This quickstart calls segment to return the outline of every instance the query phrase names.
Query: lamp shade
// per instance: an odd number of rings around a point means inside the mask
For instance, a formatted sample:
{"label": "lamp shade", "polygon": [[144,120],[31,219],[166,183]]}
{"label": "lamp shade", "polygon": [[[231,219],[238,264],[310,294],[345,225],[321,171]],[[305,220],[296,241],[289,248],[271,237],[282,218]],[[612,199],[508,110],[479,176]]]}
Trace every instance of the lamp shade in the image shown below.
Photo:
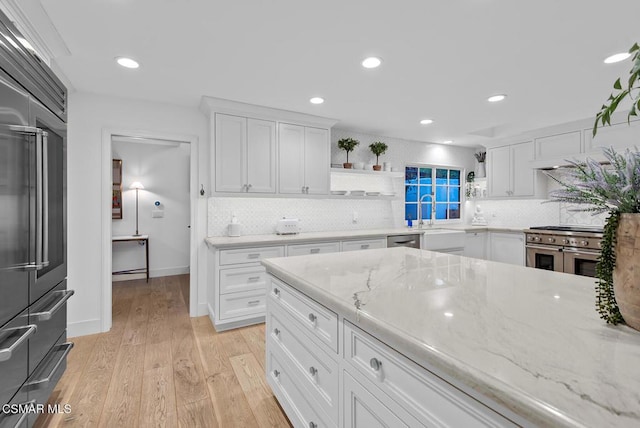
{"label": "lamp shade", "polygon": [[133,182],[129,187],[131,189],[144,189],[144,187],[141,182],[135,181],[137,182]]}

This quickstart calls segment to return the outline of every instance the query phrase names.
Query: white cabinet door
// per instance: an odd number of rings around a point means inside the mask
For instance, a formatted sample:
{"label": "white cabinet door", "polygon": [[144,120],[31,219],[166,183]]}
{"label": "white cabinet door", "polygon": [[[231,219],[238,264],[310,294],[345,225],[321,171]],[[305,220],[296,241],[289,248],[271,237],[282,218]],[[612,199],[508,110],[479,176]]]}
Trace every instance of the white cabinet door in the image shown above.
{"label": "white cabinet door", "polygon": [[242,117],[220,114],[215,114],[215,188],[217,192],[239,192],[244,191],[246,168],[245,160],[246,140],[247,136],[246,131],[247,119]]}
{"label": "white cabinet door", "polygon": [[524,233],[490,232],[490,260],[500,262],[523,266],[525,265],[525,254]]}
{"label": "white cabinet door", "polygon": [[488,197],[509,197],[511,176],[511,164],[510,155],[511,153],[509,145],[488,150],[488,157],[487,161],[488,165]]}
{"label": "white cabinet door", "polygon": [[247,139],[246,164],[247,178],[246,183],[248,188],[248,192],[265,193],[276,193],[276,143],[275,122],[253,119],[248,119],[247,124]]}
{"label": "white cabinet door", "polygon": [[527,142],[510,146],[511,150],[511,190],[511,196],[534,196],[534,187],[536,170],[532,169],[530,162],[534,160],[534,146],[533,142]]}
{"label": "white cabinet door", "polygon": [[[343,379],[343,385],[344,389],[343,394],[344,428],[386,428],[415,427],[423,425],[401,409],[387,397],[383,394],[377,394],[374,396],[370,388],[366,388],[351,376],[351,374],[345,371]],[[387,405],[393,406],[400,416],[396,415]]]}
{"label": "white cabinet door", "polygon": [[307,194],[328,194],[330,185],[330,149],[329,134],[327,129],[313,128],[307,127],[305,130],[305,153],[304,157],[305,173],[305,186],[308,187]]}
{"label": "white cabinet door", "polygon": [[303,126],[280,123],[279,128],[279,193],[298,194],[304,193],[305,181],[305,129]]}
{"label": "white cabinet door", "polygon": [[466,257],[481,259],[486,259],[486,250],[487,232],[467,232],[465,238],[465,243],[463,255]]}

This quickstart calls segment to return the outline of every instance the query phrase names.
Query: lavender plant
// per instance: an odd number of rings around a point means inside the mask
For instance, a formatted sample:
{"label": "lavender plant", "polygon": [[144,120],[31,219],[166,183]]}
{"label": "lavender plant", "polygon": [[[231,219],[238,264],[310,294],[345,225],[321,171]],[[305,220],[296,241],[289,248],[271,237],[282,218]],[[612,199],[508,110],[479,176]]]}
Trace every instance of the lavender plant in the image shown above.
{"label": "lavender plant", "polygon": [[563,188],[550,192],[550,198],[555,201],[584,205],[585,206],[574,210],[597,213],[610,212],[606,221],[601,253],[596,268],[598,280],[596,286],[596,307],[600,317],[609,323],[616,324],[623,321],[613,291],[613,273],[615,266],[615,257],[616,231],[621,213],[640,213],[640,151],[627,149],[624,153],[618,153],[612,148],[603,150],[608,164],[601,164],[590,158],[585,163],[569,162],[574,168],[568,170],[562,179],[550,175],[551,178],[560,184]]}

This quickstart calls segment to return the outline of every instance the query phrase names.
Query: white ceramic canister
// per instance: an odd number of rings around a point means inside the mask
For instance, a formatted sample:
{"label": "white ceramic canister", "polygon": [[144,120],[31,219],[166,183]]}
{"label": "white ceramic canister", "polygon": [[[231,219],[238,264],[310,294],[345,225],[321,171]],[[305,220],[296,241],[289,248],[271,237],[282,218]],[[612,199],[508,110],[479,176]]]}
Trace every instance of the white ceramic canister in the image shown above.
{"label": "white ceramic canister", "polygon": [[241,236],[242,229],[242,225],[238,222],[238,219],[234,216],[233,216],[230,224],[228,224],[228,231],[227,229],[228,236],[233,237],[237,237]]}

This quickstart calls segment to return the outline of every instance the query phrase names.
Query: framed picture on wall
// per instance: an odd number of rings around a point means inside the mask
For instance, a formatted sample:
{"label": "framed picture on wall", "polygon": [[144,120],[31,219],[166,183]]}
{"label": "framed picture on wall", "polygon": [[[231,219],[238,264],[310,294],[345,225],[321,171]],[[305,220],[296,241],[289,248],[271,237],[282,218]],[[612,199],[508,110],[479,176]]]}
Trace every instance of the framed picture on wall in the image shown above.
{"label": "framed picture on wall", "polygon": [[112,219],[123,219],[122,202],[122,160],[118,159],[112,159],[113,166],[112,179]]}

